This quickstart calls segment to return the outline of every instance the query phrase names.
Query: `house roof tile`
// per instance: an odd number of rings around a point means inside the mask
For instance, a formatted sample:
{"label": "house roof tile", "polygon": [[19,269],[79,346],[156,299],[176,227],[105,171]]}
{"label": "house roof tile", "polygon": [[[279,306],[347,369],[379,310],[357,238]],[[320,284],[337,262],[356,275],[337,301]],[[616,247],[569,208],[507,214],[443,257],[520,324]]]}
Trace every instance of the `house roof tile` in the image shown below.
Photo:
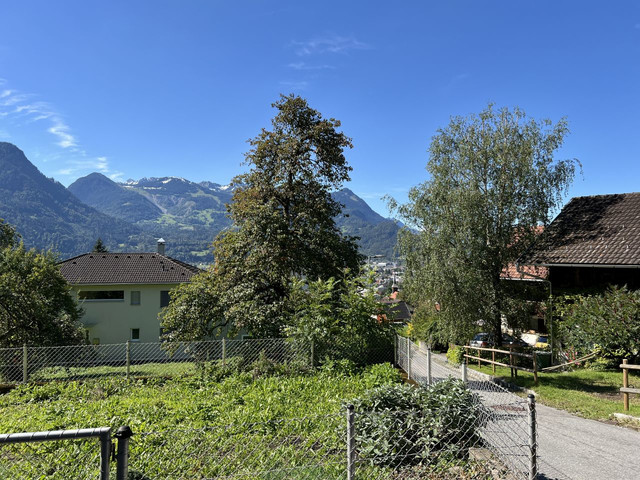
{"label": "house roof tile", "polygon": [[555,265],[570,264],[626,266],[640,265],[640,193],[589,196],[573,198],[562,210],[537,241],[520,259],[520,263],[530,265]]}
{"label": "house roof tile", "polygon": [[190,281],[193,276],[201,271],[196,267],[164,255],[156,253],[88,253],[59,262],[61,273],[70,284],[75,285],[142,284],[176,284]]}

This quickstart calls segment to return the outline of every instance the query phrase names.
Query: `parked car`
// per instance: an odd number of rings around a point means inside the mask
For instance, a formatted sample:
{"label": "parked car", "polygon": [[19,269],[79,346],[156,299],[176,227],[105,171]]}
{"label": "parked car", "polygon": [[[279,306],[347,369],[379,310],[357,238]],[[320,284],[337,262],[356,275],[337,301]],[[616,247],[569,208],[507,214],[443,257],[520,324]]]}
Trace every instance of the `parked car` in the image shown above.
{"label": "parked car", "polygon": [[[493,334],[489,333],[478,333],[470,342],[470,346],[475,347],[486,348],[491,347],[496,345],[495,339]],[[501,346],[505,346],[524,347],[528,346],[527,343],[520,339],[515,338],[507,333],[502,333],[502,341]]]}
{"label": "parked car", "polygon": [[548,336],[543,334],[535,333],[532,332],[528,333],[523,333],[521,337],[523,341],[527,343],[530,346],[541,349],[545,349],[549,347]]}

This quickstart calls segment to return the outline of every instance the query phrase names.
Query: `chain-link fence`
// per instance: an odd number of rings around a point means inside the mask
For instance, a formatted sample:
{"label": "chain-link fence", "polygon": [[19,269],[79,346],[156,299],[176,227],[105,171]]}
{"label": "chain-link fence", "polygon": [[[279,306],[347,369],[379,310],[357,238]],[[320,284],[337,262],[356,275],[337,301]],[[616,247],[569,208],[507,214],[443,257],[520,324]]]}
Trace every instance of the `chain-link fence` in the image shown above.
{"label": "chain-link fence", "polygon": [[[86,345],[44,347],[0,348],[0,383],[10,384],[29,381],[76,380],[119,376],[129,378],[184,375],[196,374],[214,364],[227,365],[237,368],[244,368],[260,360],[282,364],[314,366],[328,357],[342,358],[343,351],[319,348],[310,342],[281,338],[264,339],[220,340],[171,343],[167,342],[147,343],[129,341],[121,344]],[[369,348],[364,352],[350,352],[350,356],[358,359],[359,363],[366,364],[389,362],[393,361],[393,350],[390,343],[376,348]]]}
{"label": "chain-link fence", "polygon": [[173,343],[150,343],[130,342],[119,344],[8,348],[0,349],[0,381],[7,383],[59,380],[79,380],[115,376],[133,377],[170,376],[197,373],[208,365],[218,362],[223,365],[246,366],[260,360],[282,363],[298,363],[308,365],[317,362],[313,346],[307,343],[280,338],[266,339],[223,340]]}
{"label": "chain-link fence", "polygon": [[110,475],[111,441],[111,428],[105,428],[22,433],[0,435],[0,479],[57,479],[61,480],[74,479],[93,479],[108,480]]}
{"label": "chain-link fence", "polygon": [[42,478],[107,479],[114,477],[118,480],[186,480],[198,479],[331,480],[506,479],[518,478],[486,448],[482,433],[487,420],[482,403],[464,404],[420,411],[395,409],[360,410],[349,405],[338,413],[292,418],[280,418],[265,422],[222,425],[198,429],[173,429],[164,431],[136,432],[129,439],[129,428],[120,428],[127,435],[115,435],[112,448],[110,428],[0,435],[0,472],[3,478],[38,479]]}
{"label": "chain-link fence", "polygon": [[452,376],[462,379],[477,396],[484,408],[478,422],[479,427],[478,432],[482,440],[482,447],[498,461],[509,469],[516,478],[535,478],[537,471],[537,446],[535,412],[535,402],[532,396],[525,398],[520,397],[488,379],[486,375],[467,368],[465,363],[457,370],[438,361],[427,348],[421,349],[407,338],[398,336],[396,340],[395,354],[397,358],[397,363],[407,374],[409,379],[421,384],[431,385]]}
{"label": "chain-link fence", "polygon": [[[454,375],[465,379],[467,401],[444,403],[429,401],[418,409],[392,403],[374,407],[348,407],[333,414],[274,419],[266,422],[211,425],[206,428],[135,432],[130,442],[118,440],[117,479],[134,478],[138,480],[175,479],[304,479],[391,480],[434,479],[501,479],[536,478],[535,402],[517,396],[465,369],[453,370],[403,337],[398,337],[392,354],[411,380],[435,388],[448,386],[445,380]],[[314,347],[281,339],[265,339],[182,343],[170,345],[134,343],[98,346],[5,349],[0,351],[1,366],[18,377],[37,380],[91,378],[107,375],[143,376],[194,373],[211,363],[298,362],[308,365],[316,363]],[[105,468],[105,439],[101,437],[102,447],[90,440],[50,433],[0,435],[0,478],[98,478]],[[389,354],[385,351],[371,355],[384,360]],[[27,442],[53,439],[60,441],[37,444]]]}

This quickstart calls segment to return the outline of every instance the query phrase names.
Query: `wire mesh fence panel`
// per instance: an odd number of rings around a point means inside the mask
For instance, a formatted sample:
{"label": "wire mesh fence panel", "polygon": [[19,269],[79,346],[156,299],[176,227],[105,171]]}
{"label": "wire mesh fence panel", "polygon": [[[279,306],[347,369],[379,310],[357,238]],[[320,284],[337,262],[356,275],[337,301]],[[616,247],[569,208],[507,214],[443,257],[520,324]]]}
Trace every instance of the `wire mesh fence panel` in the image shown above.
{"label": "wire mesh fence panel", "polygon": [[267,422],[214,426],[198,430],[177,430],[136,434],[130,444],[129,472],[134,478],[157,479],[263,479],[274,480],[297,479],[305,480],[344,479],[346,470],[345,419],[343,413],[290,419],[277,419]]}
{"label": "wire mesh fence panel", "polygon": [[311,364],[312,349],[310,344],[303,342],[296,342],[283,338],[279,339],[258,339],[228,340],[225,342],[226,356],[227,360],[234,359],[238,362],[245,364],[250,364],[260,360],[264,360],[277,363],[298,362],[307,364]]}
{"label": "wire mesh fence panel", "polygon": [[389,410],[373,412],[356,412],[354,429],[355,435],[354,471],[356,479],[369,480],[390,479],[496,479],[509,477],[508,468],[490,455],[486,448],[480,432],[484,421],[481,402],[468,405],[426,409],[422,411]]}
{"label": "wire mesh fence panel", "polygon": [[29,380],[37,381],[58,380],[81,380],[91,378],[97,378],[123,374],[126,361],[126,344],[106,344],[102,345],[88,345],[45,347],[28,347],[26,361]]}
{"label": "wire mesh fence panel", "polygon": [[62,440],[38,443],[16,443],[0,445],[0,478],[5,479],[35,480],[45,479],[60,480],[76,479],[83,480],[87,479],[95,480],[100,478],[100,441],[94,438],[75,440]]}
{"label": "wire mesh fence panel", "polygon": [[7,383],[16,383],[24,381],[81,380],[108,377],[135,377],[190,375],[202,372],[205,367],[216,362],[235,368],[246,368],[259,361],[278,363],[296,363],[310,365],[314,351],[308,343],[281,338],[268,339],[220,340],[175,343],[161,342],[152,343],[130,342],[118,344],[15,348],[0,349],[0,381]]}
{"label": "wire mesh fence panel", "polygon": [[[468,369],[466,381],[468,388],[476,394],[483,407],[481,411],[481,427],[478,431],[484,448],[503,466],[509,470],[514,478],[529,478],[531,466],[531,457],[529,413],[527,400],[518,396],[489,380],[481,373]],[[450,377],[461,378],[461,370],[441,363],[433,359],[429,362],[426,353],[404,337],[399,336],[397,340],[398,365],[408,373],[410,379],[422,384],[426,383],[428,371],[433,384]]]}
{"label": "wire mesh fence panel", "polygon": [[129,364],[129,375],[135,377],[191,375],[199,372],[203,365],[209,362],[220,360],[223,354],[222,341],[200,341],[198,342],[180,342],[170,343],[166,342],[146,343],[130,342]]}
{"label": "wire mesh fence panel", "polygon": [[0,351],[0,378],[3,383],[15,383],[23,380],[23,348],[2,348]]}

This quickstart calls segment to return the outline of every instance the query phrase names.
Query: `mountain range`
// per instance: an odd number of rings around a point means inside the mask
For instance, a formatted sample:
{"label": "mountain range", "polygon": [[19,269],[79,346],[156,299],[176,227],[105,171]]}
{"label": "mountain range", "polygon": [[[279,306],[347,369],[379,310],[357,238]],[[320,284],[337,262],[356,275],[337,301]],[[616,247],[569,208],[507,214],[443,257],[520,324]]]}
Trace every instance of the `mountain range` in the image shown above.
{"label": "mountain range", "polygon": [[[210,244],[217,233],[231,225],[224,206],[231,201],[233,193],[229,187],[208,181],[196,183],[179,177],[145,178],[118,183],[99,173],[93,173],[78,179],[67,188],[54,180],[46,177],[26,158],[23,152],[10,143],[0,142],[0,217],[15,227],[27,246],[57,251],[62,258],[89,251],[99,236],[111,251],[154,251],[156,238],[163,237],[167,242],[167,253],[181,260],[200,265],[209,263],[213,260]],[[394,220],[384,218],[371,209],[368,204],[350,190],[345,188],[333,194],[334,199],[344,205],[343,214],[336,217],[336,223],[343,233],[360,237],[359,243],[362,254],[392,256],[399,227]]]}

